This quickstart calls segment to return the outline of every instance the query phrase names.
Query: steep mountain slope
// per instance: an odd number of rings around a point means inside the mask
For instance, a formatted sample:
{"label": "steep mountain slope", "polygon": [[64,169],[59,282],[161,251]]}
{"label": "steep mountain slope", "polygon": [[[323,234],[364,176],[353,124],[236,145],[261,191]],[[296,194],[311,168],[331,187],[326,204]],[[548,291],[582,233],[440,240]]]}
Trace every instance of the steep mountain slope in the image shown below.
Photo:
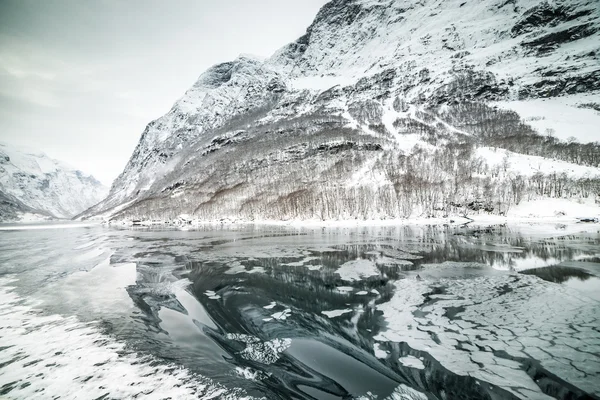
{"label": "steep mountain slope", "polygon": [[[600,4],[594,0],[549,1],[527,0],[423,0],[419,2],[388,0],[334,0],[323,7],[303,36],[264,61],[245,56],[210,68],[166,115],[149,124],[126,168],[113,185],[107,199],[82,215],[121,218],[173,218],[186,213],[200,219],[379,218],[443,215],[483,211],[502,214],[520,201],[540,197],[587,197],[600,195],[600,146],[557,139],[578,135],[577,125],[585,114],[586,133],[600,125]],[[544,118],[545,99],[552,100],[552,107],[577,110],[577,119],[569,120],[568,111],[559,128],[550,123],[542,133],[531,123]],[[547,158],[536,166],[532,158],[527,174],[521,171],[523,156]],[[501,163],[488,162],[488,152],[503,148]],[[518,113],[521,108],[530,110],[533,101],[538,111],[523,120]],[[565,163],[552,170],[539,167],[555,160]]]}
{"label": "steep mountain slope", "polygon": [[99,182],[92,176],[88,176],[77,170],[59,161],[51,159],[44,154],[21,150],[5,144],[0,144],[0,221],[7,221],[18,220],[25,214],[36,214],[42,217],[69,218],[97,203],[107,195],[108,189]]}

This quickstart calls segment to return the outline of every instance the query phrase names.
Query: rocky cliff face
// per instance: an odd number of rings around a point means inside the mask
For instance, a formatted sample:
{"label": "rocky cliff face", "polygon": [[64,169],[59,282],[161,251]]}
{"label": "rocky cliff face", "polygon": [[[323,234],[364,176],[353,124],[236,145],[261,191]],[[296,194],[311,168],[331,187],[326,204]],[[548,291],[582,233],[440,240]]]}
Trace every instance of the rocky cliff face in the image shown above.
{"label": "rocky cliff face", "polygon": [[0,144],[0,221],[11,221],[18,220],[25,214],[32,214],[41,218],[70,218],[97,203],[107,195],[108,189],[95,179],[59,161],[51,159],[44,154],[40,153],[17,149],[5,144]]}
{"label": "rocky cliff face", "polygon": [[[579,114],[572,131],[576,137],[582,114],[588,127],[600,122],[596,108],[600,102],[600,4],[594,0],[547,1],[527,0],[425,0],[418,2],[387,0],[333,0],[322,8],[305,34],[264,61],[245,56],[210,68],[166,115],[149,124],[126,168],[114,184],[107,199],[82,215],[133,218],[173,218],[182,213],[205,219],[224,218],[377,218],[423,216],[487,209],[499,214],[523,199],[538,196],[592,196],[598,194],[599,146],[592,143],[583,144],[554,137],[568,134],[562,124],[539,131],[532,116],[527,121],[519,115],[520,109],[541,98]],[[540,120],[549,115],[541,99],[535,119]],[[500,149],[490,156],[489,149]]]}

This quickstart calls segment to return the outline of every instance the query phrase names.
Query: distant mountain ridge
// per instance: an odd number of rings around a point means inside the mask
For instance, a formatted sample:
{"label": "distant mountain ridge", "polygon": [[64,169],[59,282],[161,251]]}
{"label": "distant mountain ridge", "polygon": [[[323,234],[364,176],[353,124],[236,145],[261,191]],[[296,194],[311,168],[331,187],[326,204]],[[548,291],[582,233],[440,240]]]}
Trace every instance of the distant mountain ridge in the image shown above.
{"label": "distant mountain ridge", "polygon": [[[587,197],[600,195],[600,149],[597,143],[565,142],[571,125],[575,137],[583,121],[589,131],[600,125],[600,5],[596,0],[541,1],[537,0],[424,0],[417,2],[386,0],[332,0],[321,9],[305,34],[264,61],[246,55],[208,69],[166,115],[148,124],[130,160],[105,200],[80,216],[116,218],[173,218],[186,213],[200,219],[329,219],[398,218],[487,212],[502,214],[521,201],[542,197]],[[577,112],[577,118],[554,124],[555,108]],[[535,115],[524,119],[518,111],[536,105]],[[502,149],[502,162],[486,156],[491,149]],[[539,121],[546,121],[540,132]]]}
{"label": "distant mountain ridge", "polygon": [[43,153],[21,149],[0,142],[0,221],[12,221],[21,219],[27,213],[39,218],[70,218],[99,202],[107,195],[108,189],[93,177],[82,172],[64,163],[50,158]]}

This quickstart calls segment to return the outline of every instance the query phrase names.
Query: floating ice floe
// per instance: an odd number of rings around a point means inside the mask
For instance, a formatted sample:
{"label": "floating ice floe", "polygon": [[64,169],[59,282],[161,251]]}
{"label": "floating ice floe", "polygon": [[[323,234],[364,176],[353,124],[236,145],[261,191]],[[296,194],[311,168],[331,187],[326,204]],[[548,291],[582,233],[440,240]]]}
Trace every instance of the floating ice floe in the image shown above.
{"label": "floating ice floe", "polygon": [[356,281],[360,280],[365,277],[378,276],[380,273],[373,262],[369,260],[359,259],[351,261],[342,264],[335,272],[340,275],[341,279],[345,281]]}
{"label": "floating ice floe", "polygon": [[268,305],[263,307],[265,309],[272,309],[276,306],[276,302],[272,302]]}
{"label": "floating ice floe", "polygon": [[210,299],[216,300],[221,298],[222,297],[215,292],[210,290],[207,290],[204,294]]}
{"label": "floating ice floe", "polygon": [[269,377],[272,374],[263,372],[264,371],[255,370],[249,367],[239,367],[239,366],[235,368],[236,375],[237,374],[246,379],[254,381],[258,381],[263,380]]}
{"label": "floating ice floe", "polygon": [[345,293],[351,292],[355,289],[353,287],[349,286],[340,286],[336,288],[337,291]]}
{"label": "floating ice floe", "polygon": [[[428,398],[425,394],[414,389],[404,384],[400,384],[394,391],[393,393],[383,399],[384,400],[427,400]],[[376,400],[378,397],[370,392],[365,395],[358,398],[358,400]]]}
{"label": "floating ice floe", "polygon": [[255,343],[260,342],[260,338],[251,335],[245,334],[229,333],[224,336],[228,339],[231,340],[239,341],[245,343]]}
{"label": "floating ice floe", "polygon": [[[597,302],[574,293],[567,287],[541,281],[534,277],[507,274],[461,280],[441,278],[435,285],[444,287],[445,295],[435,295],[435,302],[426,302],[425,295],[433,289],[431,283],[405,279],[397,282],[394,296],[389,302],[378,305],[386,320],[387,327],[374,338],[378,341],[406,342],[411,348],[428,352],[444,367],[456,374],[467,375],[503,388],[519,397],[532,398],[549,398],[528,374],[520,360],[535,359],[551,373],[589,393],[600,393],[600,379],[589,379],[590,374],[598,376],[599,357],[592,355],[600,353],[600,343],[596,328],[600,319],[600,311]],[[402,358],[399,362],[410,363],[413,368],[416,361]]]}
{"label": "floating ice floe", "polygon": [[276,320],[285,320],[289,317],[291,316],[291,309],[288,308],[284,310],[283,311],[272,314],[271,317]]}
{"label": "floating ice floe", "polygon": [[225,270],[225,274],[233,275],[243,273],[251,274],[258,273],[264,273],[265,271],[263,267],[255,267],[249,270],[246,269],[242,264],[238,262],[234,262],[231,266],[226,272]]}
{"label": "floating ice floe", "polygon": [[340,310],[322,311],[320,312],[325,315],[329,318],[333,318],[338,317],[345,314],[352,312],[352,309],[344,309]]}
{"label": "floating ice floe", "polygon": [[250,335],[242,334],[227,334],[226,337],[231,340],[234,340],[246,343],[246,348],[238,353],[246,360],[258,362],[264,364],[271,364],[277,361],[285,350],[291,346],[292,340],[289,338],[279,338],[264,342],[258,338]]}
{"label": "floating ice floe", "polygon": [[488,268],[488,265],[486,264],[475,262],[461,262],[449,261],[445,261],[441,263],[421,264],[421,267],[426,268]]}
{"label": "floating ice floe", "polygon": [[309,262],[313,260],[317,260],[321,258],[320,257],[308,256],[310,257],[305,257],[305,258],[301,260],[296,262],[292,262],[283,264],[282,265],[295,267],[293,266],[299,267],[304,266]]}
{"label": "floating ice floe", "polygon": [[360,291],[355,294],[357,295],[362,295],[360,296],[365,295],[366,295],[370,292],[364,291]]}
{"label": "floating ice floe", "polygon": [[412,266],[414,262],[407,260],[403,259],[399,259],[385,256],[384,256],[377,258],[376,263],[376,264],[380,265],[391,266]]}
{"label": "floating ice floe", "polygon": [[375,343],[373,346],[374,350],[374,354],[376,358],[380,359],[384,359],[388,357],[388,352],[382,349],[381,350],[381,346],[379,343]]}
{"label": "floating ice floe", "polygon": [[407,367],[418,369],[425,369],[425,366],[422,360],[422,359],[415,357],[411,355],[407,355],[407,356],[399,358],[399,362],[403,365]]}

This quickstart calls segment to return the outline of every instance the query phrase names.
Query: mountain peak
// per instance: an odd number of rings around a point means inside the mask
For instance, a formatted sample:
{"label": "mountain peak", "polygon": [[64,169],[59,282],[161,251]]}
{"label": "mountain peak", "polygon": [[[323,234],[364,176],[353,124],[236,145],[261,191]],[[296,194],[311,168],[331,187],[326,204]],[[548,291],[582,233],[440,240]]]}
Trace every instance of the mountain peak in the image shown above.
{"label": "mountain peak", "polygon": [[105,187],[91,175],[87,175],[64,162],[52,159],[43,153],[33,149],[16,147],[2,142],[0,146],[0,197],[9,201],[0,208],[0,220],[4,221],[18,219],[21,212],[34,213],[49,217],[68,218],[77,214],[102,200],[108,193],[108,188]]}
{"label": "mountain peak", "polygon": [[[418,2],[383,0],[334,0],[323,6],[304,35],[264,60],[244,56],[209,68],[166,115],[149,124],[123,174],[116,181],[107,200],[89,213],[105,212],[115,208],[121,213],[153,213],[152,208],[172,209],[203,217],[224,214],[236,216],[299,216],[290,203],[304,202],[307,208],[323,202],[325,217],[365,214],[326,202],[330,197],[352,202],[357,190],[403,202],[397,196],[414,196],[401,192],[409,164],[397,165],[398,157],[423,157],[422,163],[436,165],[434,154],[447,147],[457,150],[463,145],[470,149],[461,156],[475,163],[478,146],[499,146],[521,161],[520,150],[527,156],[550,156],[553,147],[566,160],[573,162],[560,141],[546,133],[558,132],[561,136],[570,124],[592,126],[598,121],[592,105],[599,104],[600,66],[597,59],[600,24],[600,3],[586,0],[548,2],[536,0],[423,0]],[[559,105],[568,111],[555,123],[538,123],[544,119],[555,121],[556,113],[548,110]],[[402,210],[375,206],[378,215],[404,215]],[[465,196],[475,203],[482,195],[475,189]],[[535,116],[524,122],[513,109]],[[510,140],[537,143],[526,149]],[[365,177],[371,170],[377,185]],[[455,206],[439,204],[431,207],[449,209]],[[585,167],[597,168],[591,160]],[[303,168],[313,174],[302,175]],[[551,99],[547,104],[536,99]],[[356,158],[351,167],[346,163]]]}

